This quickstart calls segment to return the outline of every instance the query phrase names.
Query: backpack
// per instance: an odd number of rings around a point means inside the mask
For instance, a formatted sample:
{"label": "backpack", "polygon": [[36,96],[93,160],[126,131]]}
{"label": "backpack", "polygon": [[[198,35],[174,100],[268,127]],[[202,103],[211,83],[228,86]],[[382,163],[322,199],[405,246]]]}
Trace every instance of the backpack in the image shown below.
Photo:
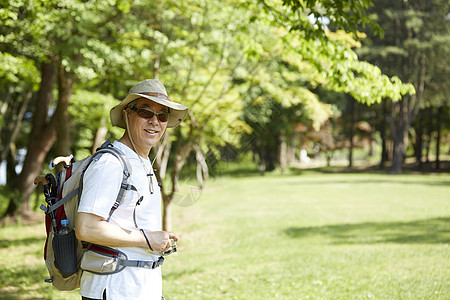
{"label": "backpack", "polygon": [[[123,200],[130,189],[136,189],[130,184],[131,166],[123,152],[113,146],[109,140],[108,140],[91,156],[79,161],[74,161],[72,156],[67,157],[66,165],[64,170],[56,174],[56,178],[50,173],[44,176],[38,176],[35,180],[35,185],[42,181],[44,188],[44,194],[47,202],[47,206],[42,204],[41,208],[46,214],[45,220],[47,237],[45,242],[44,251],[44,258],[50,277],[44,281],[51,283],[57,290],[66,291],[73,290],[79,288],[82,271],[80,267],[81,258],[86,250],[91,248],[92,244],[88,244],[77,240],[74,229],[75,227],[75,221],[82,189],[84,173],[92,161],[97,159],[102,155],[106,153],[114,155],[121,163],[123,167],[123,177],[121,187],[115,202],[109,214],[107,222]],[[113,249],[96,245],[95,248],[99,251],[109,251]],[[62,220],[68,220],[68,227],[62,228],[67,222]],[[55,159],[52,164],[57,164]]]}

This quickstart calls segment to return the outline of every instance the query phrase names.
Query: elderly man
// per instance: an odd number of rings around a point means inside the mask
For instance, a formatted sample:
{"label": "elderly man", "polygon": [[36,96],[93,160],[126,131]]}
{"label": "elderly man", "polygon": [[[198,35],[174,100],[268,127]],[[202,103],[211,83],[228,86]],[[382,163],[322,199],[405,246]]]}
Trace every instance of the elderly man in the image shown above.
{"label": "elderly man", "polygon": [[80,292],[82,299],[134,299],[162,299],[162,281],[159,255],[154,253],[166,250],[170,247],[170,239],[178,241],[176,233],[162,231],[161,204],[161,193],[149,157],[150,150],[162,137],[167,127],[171,128],[179,125],[186,115],[188,108],[170,100],[162,83],[154,78],[140,82],[130,89],[128,96],[110,111],[111,124],[125,129],[123,136],[113,143],[113,147],[122,151],[131,164],[131,183],[135,188],[128,193],[126,198],[110,217],[109,214],[121,187],[123,167],[118,159],[112,155],[103,155],[97,160],[92,162],[84,176],[82,193],[76,221],[76,234],[78,239],[93,244],[111,247],[124,253],[129,260],[148,262],[147,267],[129,266],[114,274],[98,274],[84,271],[81,279]]}

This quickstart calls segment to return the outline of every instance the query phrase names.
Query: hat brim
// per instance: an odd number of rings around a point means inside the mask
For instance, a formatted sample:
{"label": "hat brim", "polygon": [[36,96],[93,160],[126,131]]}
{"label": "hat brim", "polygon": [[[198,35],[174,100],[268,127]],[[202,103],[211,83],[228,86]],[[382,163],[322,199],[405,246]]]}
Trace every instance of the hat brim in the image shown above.
{"label": "hat brim", "polygon": [[137,93],[133,93],[128,95],[121,103],[115,106],[110,110],[111,125],[126,129],[126,125],[122,113],[123,109],[131,102],[139,98],[145,98],[162,105],[170,108],[170,113],[168,122],[167,127],[172,128],[178,126],[183,120],[186,116],[188,111],[188,107],[178,103],[168,100],[160,98]]}

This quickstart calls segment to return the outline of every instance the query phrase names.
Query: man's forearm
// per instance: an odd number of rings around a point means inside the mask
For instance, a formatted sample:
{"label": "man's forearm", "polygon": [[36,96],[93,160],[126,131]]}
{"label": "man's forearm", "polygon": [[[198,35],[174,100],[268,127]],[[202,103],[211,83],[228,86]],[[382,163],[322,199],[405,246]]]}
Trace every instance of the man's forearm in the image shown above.
{"label": "man's forearm", "polygon": [[84,241],[95,244],[112,247],[139,247],[148,248],[145,239],[139,230],[130,230],[124,229],[114,224],[109,223],[101,217],[92,214],[79,212],[77,215],[75,232],[78,239]]}

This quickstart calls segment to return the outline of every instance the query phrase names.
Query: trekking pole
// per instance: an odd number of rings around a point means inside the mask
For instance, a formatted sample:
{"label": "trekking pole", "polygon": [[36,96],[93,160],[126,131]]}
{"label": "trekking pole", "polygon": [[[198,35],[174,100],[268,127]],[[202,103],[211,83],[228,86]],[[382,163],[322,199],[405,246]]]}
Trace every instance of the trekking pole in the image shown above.
{"label": "trekking pole", "polygon": [[[57,185],[55,177],[50,173],[49,173],[45,175],[45,179],[49,182],[48,187],[48,191],[49,197],[47,198],[46,196],[47,203],[51,206],[57,202]],[[56,213],[57,212],[53,211],[49,214],[52,220],[52,225],[55,235],[58,231],[57,228]]]}
{"label": "trekking pole", "polygon": [[45,180],[46,178],[49,182],[51,190],[50,194],[56,201],[57,193],[57,185],[55,177],[50,173],[49,173],[45,175]]}
{"label": "trekking pole", "polygon": [[57,165],[62,162],[64,162],[64,168],[68,168],[73,161],[74,163],[74,158],[72,154],[64,157],[62,156],[57,157],[51,161],[50,167],[53,168]]}
{"label": "trekking pole", "polygon": [[[40,175],[35,178],[34,183],[36,185],[40,183],[42,183],[43,184],[45,200],[49,208],[52,206],[56,199],[57,198],[53,196],[52,189],[52,185],[56,186],[56,181],[51,173],[46,175]],[[55,233],[57,232],[56,215],[54,211],[50,214],[49,218],[50,217],[52,221],[52,227]],[[41,205],[41,209],[43,209],[47,214],[48,215],[47,211],[45,208],[45,206]]]}

